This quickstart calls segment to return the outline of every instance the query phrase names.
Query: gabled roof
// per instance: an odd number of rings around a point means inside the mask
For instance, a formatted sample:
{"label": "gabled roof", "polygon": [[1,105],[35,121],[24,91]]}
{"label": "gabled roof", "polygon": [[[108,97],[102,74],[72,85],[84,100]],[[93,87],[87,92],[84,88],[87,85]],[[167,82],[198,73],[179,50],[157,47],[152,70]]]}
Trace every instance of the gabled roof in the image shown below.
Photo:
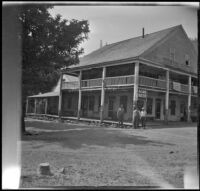
{"label": "gabled roof", "polygon": [[178,28],[183,27],[180,25],[169,28],[149,34],[145,34],[144,38],[141,36],[129,39],[115,43],[107,45],[81,58],[80,59],[80,63],[76,65],[69,67],[72,68],[86,66],[92,65],[95,64],[99,65],[98,64],[111,61],[120,60],[137,57],[139,56],[165,37],[169,34],[170,34]]}

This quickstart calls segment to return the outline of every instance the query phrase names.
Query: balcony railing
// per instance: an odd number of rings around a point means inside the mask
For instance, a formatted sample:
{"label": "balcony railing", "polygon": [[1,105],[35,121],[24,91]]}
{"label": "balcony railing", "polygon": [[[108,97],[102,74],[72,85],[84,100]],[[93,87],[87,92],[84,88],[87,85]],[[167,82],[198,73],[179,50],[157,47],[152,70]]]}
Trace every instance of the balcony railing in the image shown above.
{"label": "balcony railing", "polygon": [[166,89],[166,81],[164,80],[156,79],[148,77],[143,76],[139,76],[139,85],[144,86],[156,88],[162,89]]}
{"label": "balcony railing", "polygon": [[77,81],[74,81],[70,82],[63,82],[62,85],[62,89],[78,89],[79,87],[79,82]]}
{"label": "balcony railing", "polygon": [[[130,75],[128,76],[124,76],[110,77],[106,77],[105,80],[105,87],[114,86],[119,86],[134,85],[134,75]],[[164,80],[147,77],[143,76],[139,76],[139,86],[143,86],[160,89],[166,90],[166,81]],[[172,81],[170,81],[169,84],[170,88],[168,88],[172,91],[180,92],[185,93],[189,93],[189,86],[187,85]],[[94,79],[82,80],[81,83],[82,88],[88,88],[97,87],[101,87],[102,85],[102,78],[97,78],[99,79]],[[79,83],[78,81],[75,81],[71,82],[63,82],[62,87],[62,89],[78,89],[79,87]],[[197,86],[192,86],[192,94],[197,94]]]}
{"label": "balcony railing", "polygon": [[189,93],[189,86],[187,85],[181,84],[181,92],[185,93]]}
{"label": "balcony railing", "polygon": [[111,86],[126,85],[130,85],[134,84],[134,75],[130,75],[128,76],[124,76],[110,77],[106,77],[105,80],[105,85],[107,86]]}
{"label": "balcony railing", "polygon": [[92,79],[86,80],[82,80],[81,83],[82,88],[95,87],[101,87],[102,85],[102,78],[97,78],[99,79]]}
{"label": "balcony railing", "polygon": [[172,90],[184,93],[189,93],[189,86],[184,84],[182,84],[178,82],[176,82],[170,81],[170,90],[174,91]]}

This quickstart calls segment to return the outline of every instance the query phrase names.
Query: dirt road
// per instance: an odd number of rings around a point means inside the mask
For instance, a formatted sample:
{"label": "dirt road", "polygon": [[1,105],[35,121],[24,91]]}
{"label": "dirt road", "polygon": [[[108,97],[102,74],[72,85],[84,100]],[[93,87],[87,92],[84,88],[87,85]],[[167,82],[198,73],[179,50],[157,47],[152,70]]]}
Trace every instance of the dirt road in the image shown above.
{"label": "dirt road", "polygon": [[[197,167],[197,127],[150,129],[145,130],[137,129],[122,129],[98,127],[93,127],[85,125],[79,126],[68,125],[66,124],[61,127],[59,123],[53,125],[53,127],[47,123],[37,121],[27,121],[26,124],[27,129],[38,133],[35,135],[22,137],[22,172],[21,187],[33,188],[51,186],[143,186],[152,186],[164,188],[183,188],[184,184],[184,175],[186,167]],[[48,161],[51,166],[52,176],[41,176],[37,174],[38,164]],[[61,168],[65,168],[65,173],[60,172]]]}

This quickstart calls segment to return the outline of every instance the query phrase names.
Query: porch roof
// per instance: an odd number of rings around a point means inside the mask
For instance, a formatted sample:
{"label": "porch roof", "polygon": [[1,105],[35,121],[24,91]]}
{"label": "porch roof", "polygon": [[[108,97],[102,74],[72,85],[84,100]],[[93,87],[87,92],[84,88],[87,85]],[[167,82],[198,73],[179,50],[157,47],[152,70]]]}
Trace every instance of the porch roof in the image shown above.
{"label": "porch roof", "polygon": [[27,97],[31,98],[35,98],[42,97],[40,98],[45,97],[52,97],[59,96],[59,92],[49,92],[47,93],[35,95],[29,96]]}

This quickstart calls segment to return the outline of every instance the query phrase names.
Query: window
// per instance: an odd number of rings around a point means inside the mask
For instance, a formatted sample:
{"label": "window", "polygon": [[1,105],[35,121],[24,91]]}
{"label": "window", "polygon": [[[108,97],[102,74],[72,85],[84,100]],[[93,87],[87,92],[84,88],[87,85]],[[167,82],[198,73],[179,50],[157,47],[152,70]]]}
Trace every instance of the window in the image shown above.
{"label": "window", "polygon": [[152,113],[153,99],[151,98],[147,98],[147,114],[152,114]]}
{"label": "window", "polygon": [[121,96],[120,99],[120,105],[123,104],[124,110],[126,113],[127,111],[127,96]]}
{"label": "window", "polygon": [[185,56],[185,65],[188,66],[190,65],[190,57],[187,53]]}
{"label": "window", "polygon": [[175,115],[176,105],[176,104],[175,100],[171,100],[171,106],[170,104],[171,108],[170,106],[171,111],[171,115]]}
{"label": "window", "polygon": [[94,111],[94,105],[95,97],[93,96],[89,96],[89,110]]}
{"label": "window", "polygon": [[175,49],[174,48],[170,48],[170,58],[172,65],[174,63],[175,59]]}

